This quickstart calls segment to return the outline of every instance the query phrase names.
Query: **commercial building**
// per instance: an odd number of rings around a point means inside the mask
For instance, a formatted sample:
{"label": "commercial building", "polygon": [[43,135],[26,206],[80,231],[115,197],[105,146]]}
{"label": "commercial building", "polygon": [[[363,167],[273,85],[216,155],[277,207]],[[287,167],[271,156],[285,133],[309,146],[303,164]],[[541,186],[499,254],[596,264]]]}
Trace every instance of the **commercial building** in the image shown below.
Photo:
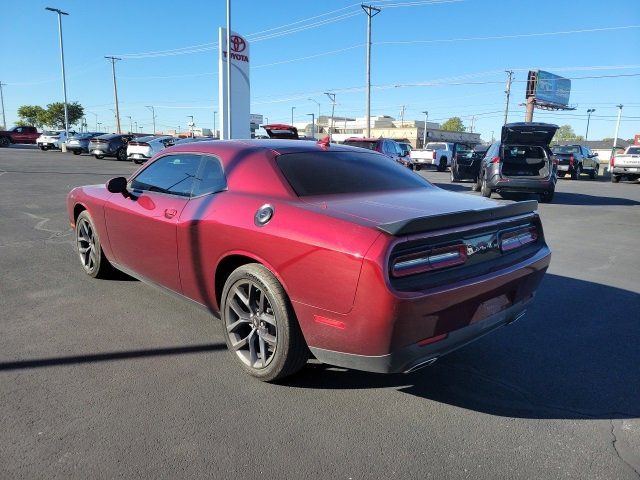
{"label": "commercial building", "polygon": [[[299,122],[294,124],[300,134],[311,137],[314,130],[316,139],[327,135],[332,124],[332,137],[335,141],[340,142],[352,137],[364,138],[366,129],[366,117],[351,118],[345,117],[320,116],[315,127],[309,122]],[[425,129],[425,122],[417,120],[397,120],[390,116],[372,116],[370,121],[371,137],[376,138],[383,137],[408,142],[415,148],[422,148]],[[468,132],[453,132],[440,129],[440,124],[432,122],[426,122],[426,141],[429,142],[434,141],[461,142],[473,145],[481,143],[480,134]]]}

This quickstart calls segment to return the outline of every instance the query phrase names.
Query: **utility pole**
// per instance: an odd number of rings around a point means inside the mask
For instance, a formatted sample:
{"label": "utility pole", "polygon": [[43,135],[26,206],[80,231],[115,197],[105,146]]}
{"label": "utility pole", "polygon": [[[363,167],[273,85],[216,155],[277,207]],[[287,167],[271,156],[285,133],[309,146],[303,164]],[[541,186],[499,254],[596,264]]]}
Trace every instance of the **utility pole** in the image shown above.
{"label": "utility pole", "polygon": [[133,133],[133,126],[132,117],[130,116],[125,116],[129,119],[130,125],[129,133]]}
{"label": "utility pole", "polygon": [[138,125],[137,121],[134,121],[135,129],[134,127],[133,133],[138,133]]}
{"label": "utility pole", "polygon": [[472,116],[471,119],[470,133],[474,133],[475,121],[475,116]]}
{"label": "utility pole", "polygon": [[335,101],[336,95],[333,93],[324,92],[326,96],[331,100],[332,104],[331,118],[331,122],[329,128],[329,142],[331,143],[332,138],[332,134],[334,117],[335,105]]}
{"label": "utility pole", "polygon": [[294,119],[294,111],[296,107],[294,106],[292,107],[291,108],[291,124],[293,127]]}
{"label": "utility pole", "polygon": [[[63,90],[64,98],[64,107],[65,129],[66,138],[68,138],[68,106],[67,102],[66,79],[65,71],[64,50],[63,44],[62,25],[62,21],[61,19],[62,15],[68,16],[69,14],[56,8],[46,7],[46,10],[54,12],[58,14],[59,38],[61,59],[62,71]],[[66,151],[66,142],[62,146],[64,151]]]}
{"label": "utility pole", "polygon": [[100,128],[102,125],[102,123],[100,122],[96,122],[96,131],[99,132]]}
{"label": "utility pole", "polygon": [[226,67],[227,89],[226,115],[227,119],[226,139],[231,140],[232,138],[232,127],[231,123],[232,119],[231,111],[232,105],[231,92],[232,94],[231,85],[231,13],[231,0],[227,0],[226,30],[227,62]]}
{"label": "utility pole", "polygon": [[195,116],[191,115],[186,116],[189,117],[191,119],[189,123],[191,139],[192,138],[194,137],[194,129],[193,131],[194,123],[194,117]]}
{"label": "utility pole", "polygon": [[491,132],[492,133],[491,138],[491,143],[493,144],[495,140],[494,133],[493,129]]}
{"label": "utility pole", "polygon": [[404,126],[404,115],[406,106],[402,104],[400,113],[401,115],[401,128],[405,127]]}
{"label": "utility pole", "polygon": [[427,142],[427,127],[428,115],[428,111],[421,112],[425,114],[425,120],[423,132],[423,141],[422,148],[424,149]]}
{"label": "utility pole", "polygon": [[3,130],[6,130],[6,121],[4,105],[3,94],[2,88],[4,84],[0,81],[0,102],[2,110],[3,128]]}
{"label": "utility pole", "polygon": [[110,56],[105,56],[105,58],[111,61],[112,65],[112,70],[114,90],[115,107],[116,125],[116,130],[118,134],[121,134],[121,130],[119,110],[117,90],[117,86],[115,70],[115,62],[122,59],[116,57]]}
{"label": "utility pole", "polygon": [[585,141],[589,140],[588,139],[588,137],[590,118],[591,114],[597,110],[594,109],[587,109],[587,113],[588,117],[585,136]]}
{"label": "utility pole", "polygon": [[312,123],[311,134],[314,139],[315,137],[315,114],[313,113],[309,113],[311,114],[306,114],[312,117]]}
{"label": "utility pole", "polygon": [[512,81],[512,77],[514,72],[511,70],[507,70],[505,71],[508,75],[508,76],[505,93],[506,95],[506,101],[504,119],[504,124],[508,123],[509,104]]}
{"label": "utility pole", "polygon": [[381,9],[372,6],[360,5],[367,16],[367,44],[366,55],[367,59],[366,64],[366,78],[367,82],[366,107],[366,137],[369,138],[371,134],[370,127],[371,85],[371,30],[372,18],[381,12]]}
{"label": "utility pole", "polygon": [[156,131],[156,119],[154,106],[146,106],[146,108],[150,109],[152,113],[153,125],[153,135],[155,135]]}

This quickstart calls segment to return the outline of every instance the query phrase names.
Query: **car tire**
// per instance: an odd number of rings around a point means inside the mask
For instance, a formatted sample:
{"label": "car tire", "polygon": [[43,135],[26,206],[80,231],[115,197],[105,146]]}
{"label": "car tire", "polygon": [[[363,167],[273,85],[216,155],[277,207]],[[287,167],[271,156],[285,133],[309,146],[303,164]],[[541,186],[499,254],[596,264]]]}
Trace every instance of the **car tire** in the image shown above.
{"label": "car tire", "polygon": [[476,177],[473,184],[471,188],[471,191],[476,192],[480,191],[481,187],[481,182],[480,177]]}
{"label": "car tire", "polygon": [[540,194],[540,202],[543,203],[550,203],[553,201],[555,190],[551,190]]}
{"label": "car tire", "polygon": [[460,181],[455,171],[455,169],[453,165],[450,169],[450,179],[451,183],[456,183]]}
{"label": "car tire", "polygon": [[6,137],[0,137],[0,148],[4,148],[9,147],[9,146],[11,143],[10,139]]}
{"label": "car tire", "polygon": [[117,160],[121,161],[125,161],[128,160],[126,150],[127,149],[121,148],[118,151],[117,149],[116,156]]}
{"label": "car tire", "polygon": [[97,159],[103,159],[104,157],[104,155],[95,155],[93,156]]}
{"label": "car tire", "polygon": [[559,173],[557,174],[558,178],[565,178],[566,174],[567,173],[562,172],[564,173]]}
{"label": "car tire", "polygon": [[263,265],[252,263],[240,267],[231,273],[225,284],[221,298],[221,315],[225,340],[228,347],[245,372],[263,381],[272,382],[293,374],[303,368],[309,357],[309,351],[303,336],[294,311],[284,289],[275,276]]}
{"label": "car tire", "polygon": [[75,155],[79,155],[83,152],[77,150],[73,150],[73,154]]}
{"label": "car tire", "polygon": [[491,198],[492,191],[488,186],[486,178],[482,178],[480,190],[482,196],[487,198]]}
{"label": "car tire", "polygon": [[611,182],[614,183],[619,183],[621,178],[621,176],[620,175],[616,175],[612,174],[611,177]]}
{"label": "car tire", "polygon": [[597,177],[599,172],[597,171],[600,169],[596,168],[589,172],[589,177],[591,180],[595,180]]}
{"label": "car tire", "polygon": [[441,157],[439,161],[439,163],[437,167],[437,171],[442,172],[446,171],[447,165],[447,161],[446,157]]}
{"label": "car tire", "polygon": [[99,237],[91,217],[87,210],[83,210],[78,217],[76,221],[76,250],[85,273],[94,278],[108,278],[113,274],[114,269],[104,254],[101,245]]}
{"label": "car tire", "polygon": [[414,165],[415,171],[419,171],[423,168],[422,167],[421,165],[417,165],[416,163],[415,167]]}
{"label": "car tire", "polygon": [[574,180],[579,180],[582,172],[581,166],[579,164],[571,173],[571,179]]}

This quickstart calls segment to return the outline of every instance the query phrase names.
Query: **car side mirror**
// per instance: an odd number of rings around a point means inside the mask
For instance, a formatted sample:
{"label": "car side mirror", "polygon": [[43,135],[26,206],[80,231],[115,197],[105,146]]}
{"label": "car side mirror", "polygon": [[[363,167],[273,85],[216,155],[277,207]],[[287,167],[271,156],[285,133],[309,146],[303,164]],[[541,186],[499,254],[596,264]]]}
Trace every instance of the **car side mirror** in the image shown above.
{"label": "car side mirror", "polygon": [[109,180],[106,185],[107,189],[110,193],[121,193],[125,197],[129,197],[130,195],[127,189],[127,179],[124,177],[116,177]]}

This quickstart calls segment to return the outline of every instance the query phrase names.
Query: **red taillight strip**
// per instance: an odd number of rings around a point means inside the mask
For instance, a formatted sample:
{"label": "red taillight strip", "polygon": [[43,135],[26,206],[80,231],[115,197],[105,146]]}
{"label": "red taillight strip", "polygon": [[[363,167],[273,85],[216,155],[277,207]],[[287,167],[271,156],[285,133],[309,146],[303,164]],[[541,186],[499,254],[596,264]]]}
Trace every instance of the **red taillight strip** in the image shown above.
{"label": "red taillight strip", "polygon": [[396,277],[401,277],[429,271],[442,269],[465,263],[467,258],[466,249],[464,245],[459,244],[453,246],[440,248],[419,252],[398,257],[394,262],[392,268],[392,274]]}
{"label": "red taillight strip", "polygon": [[427,338],[422,340],[417,343],[420,347],[428,345],[445,339],[448,337],[448,333],[443,333],[445,334],[442,334]]}
{"label": "red taillight strip", "polygon": [[537,230],[534,226],[505,233],[500,235],[500,248],[502,252],[510,251],[528,244],[536,242],[538,237]]}

